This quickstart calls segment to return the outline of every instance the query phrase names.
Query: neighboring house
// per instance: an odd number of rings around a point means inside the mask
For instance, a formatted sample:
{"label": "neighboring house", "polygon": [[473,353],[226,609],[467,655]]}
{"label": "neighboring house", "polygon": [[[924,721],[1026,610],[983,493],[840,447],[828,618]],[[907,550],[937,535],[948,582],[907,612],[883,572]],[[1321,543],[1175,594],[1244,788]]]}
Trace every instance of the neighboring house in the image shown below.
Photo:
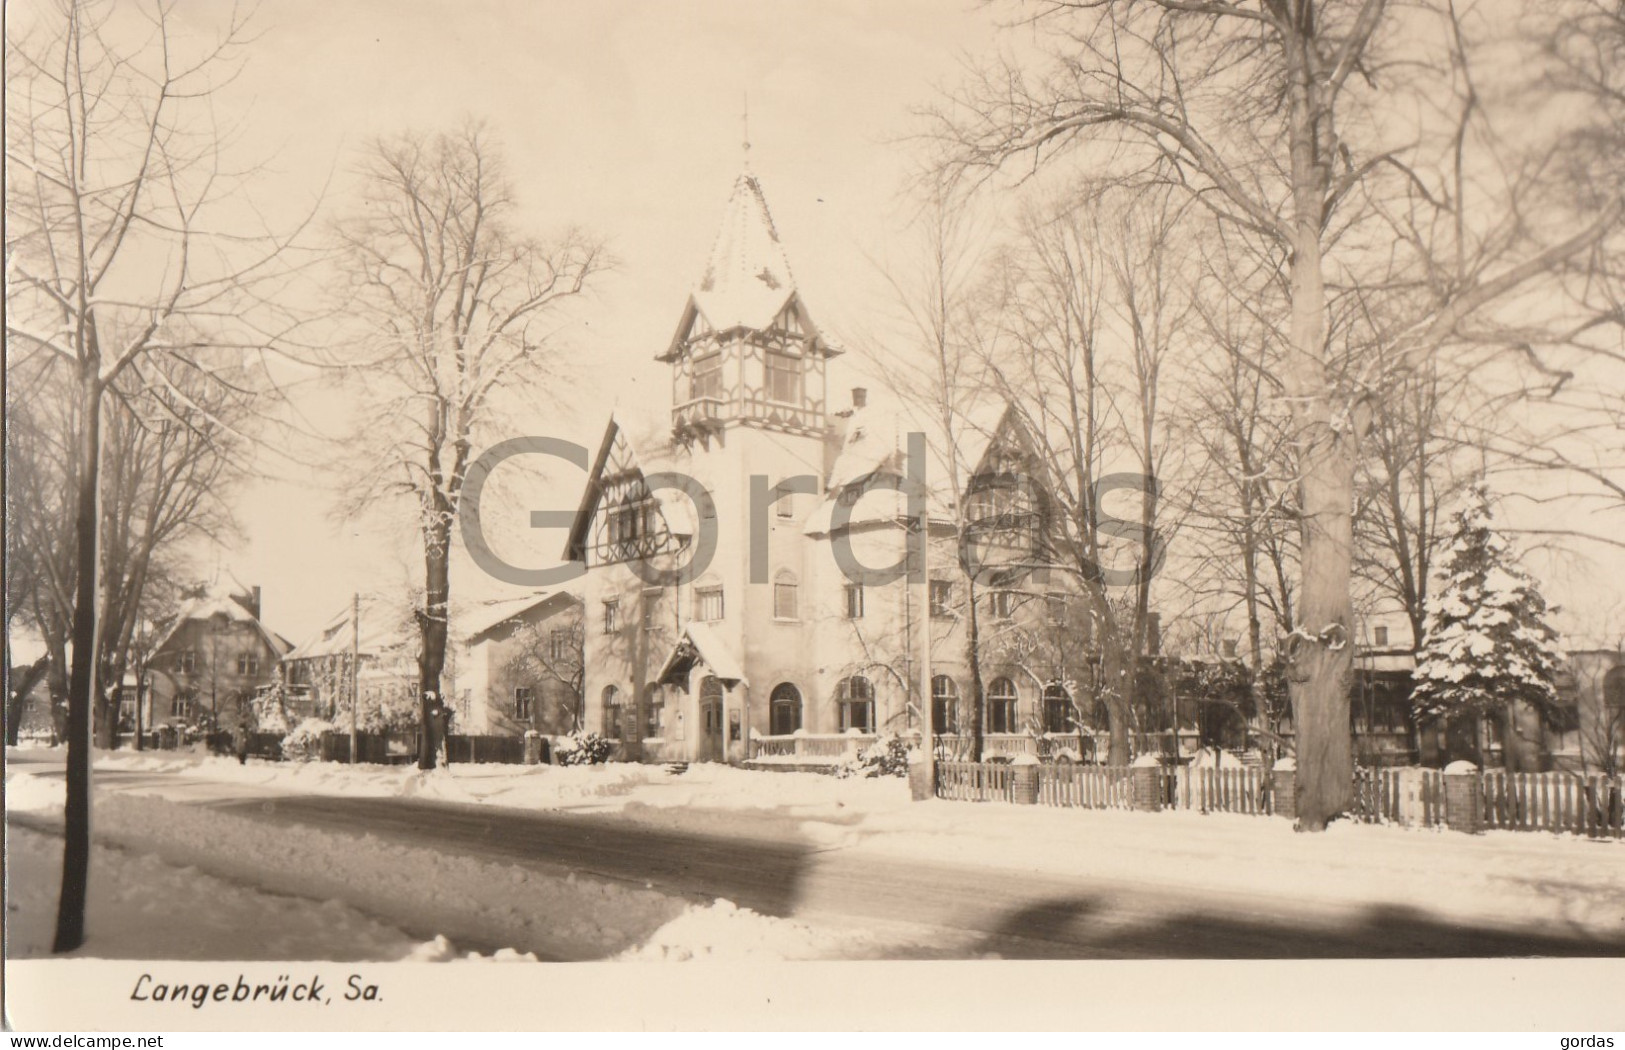
{"label": "neighboring house", "polygon": [[471,734],[518,735],[532,729],[545,735],[564,735],[578,728],[582,713],[582,602],[578,595],[558,590],[485,605],[458,618],[463,650],[459,660],[458,688],[468,712],[461,731]]}
{"label": "neighboring house", "polygon": [[[359,685],[361,719],[374,728],[385,723],[415,721],[419,638],[403,605],[370,596],[346,602],[328,622],[285,655],[282,681],[290,721],[310,716],[330,720],[349,712],[352,693]],[[447,681],[451,682],[451,655],[448,651]],[[352,667],[359,669],[352,684]]]}
{"label": "neighboring house", "polygon": [[[184,606],[153,648],[145,668],[147,706],[143,720],[144,727],[213,725],[230,730],[240,722],[254,697],[277,680],[279,662],[292,646],[260,621],[260,587],[219,587]],[[124,693],[131,694],[132,678]]]}
{"label": "neighboring house", "polygon": [[1564,702],[1565,720],[1559,731],[1551,739],[1552,759],[1557,768],[1592,771],[1625,772],[1625,653],[1618,649],[1589,648],[1569,650],[1567,666],[1559,682],[1559,694]]}
{"label": "neighboring house", "polygon": [[[917,431],[939,452],[950,437],[896,409],[869,404],[865,390],[854,389],[850,408],[831,411],[827,365],[840,351],[822,335],[801,299],[757,180],[747,172],[737,179],[708,265],[661,360],[673,368],[671,438],[639,443],[617,419],[606,428],[567,542],[566,558],[583,563],[584,702],[587,727],[617,738],[630,759],[738,762],[796,734],[868,733],[916,728],[927,682],[938,728],[953,735],[970,727],[972,686],[964,642],[971,583],[959,567],[950,495],[938,456],[927,456],[929,537],[925,572],[864,575],[856,569],[906,565],[919,516],[891,481],[908,473],[908,434]],[[970,469],[964,504],[1012,569],[985,576],[978,598],[987,700],[983,719],[990,745],[1068,730],[1099,715],[1076,702],[1091,671],[1089,622],[1071,575],[1031,571],[1046,558],[1051,518],[1044,496],[1009,479],[1040,476],[1018,415],[994,404],[952,438]],[[684,497],[661,472],[675,472],[700,483],[703,498]]]}

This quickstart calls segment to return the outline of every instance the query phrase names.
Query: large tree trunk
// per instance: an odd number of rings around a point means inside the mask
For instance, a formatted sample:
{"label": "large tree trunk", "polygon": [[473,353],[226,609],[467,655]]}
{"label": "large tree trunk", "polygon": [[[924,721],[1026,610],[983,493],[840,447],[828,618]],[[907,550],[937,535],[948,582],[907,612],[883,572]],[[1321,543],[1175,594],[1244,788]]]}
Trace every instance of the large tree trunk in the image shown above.
{"label": "large tree trunk", "polygon": [[440,719],[436,717],[438,706],[445,703],[442,687],[448,632],[450,515],[438,514],[425,529],[425,602],[418,614],[421,642],[419,669],[420,718],[422,729],[420,733],[419,769],[430,770],[436,766],[437,733],[442,729]]}
{"label": "large tree trunk", "polygon": [[1307,29],[1288,42],[1288,129],[1291,153],[1292,223],[1290,343],[1283,380],[1292,400],[1293,436],[1300,471],[1302,567],[1294,698],[1297,733],[1296,791],[1298,828],[1320,831],[1353,803],[1353,760],[1348,708],[1348,686],[1352,665],[1352,512],[1354,492],[1353,439],[1347,417],[1333,418],[1333,388],[1326,366],[1326,307],[1321,240],[1328,174],[1323,153],[1332,145],[1320,123],[1322,115],[1308,53]]}
{"label": "large tree trunk", "polygon": [[91,715],[97,688],[97,589],[98,577],[100,398],[99,355],[91,352],[80,366],[80,430],[75,452],[79,479],[75,519],[76,574],[68,700],[64,851],[57,925],[53,953],[73,951],[83,944],[90,842]]}

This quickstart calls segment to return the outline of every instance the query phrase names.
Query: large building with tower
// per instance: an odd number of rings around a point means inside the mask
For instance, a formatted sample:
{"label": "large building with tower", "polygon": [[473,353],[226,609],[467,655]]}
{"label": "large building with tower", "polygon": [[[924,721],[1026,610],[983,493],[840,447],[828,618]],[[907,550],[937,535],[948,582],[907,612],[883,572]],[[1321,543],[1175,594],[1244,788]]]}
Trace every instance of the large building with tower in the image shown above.
{"label": "large building with tower", "polygon": [[[608,422],[569,535],[566,556],[587,566],[582,587],[585,723],[621,742],[623,757],[653,761],[708,761],[840,752],[843,737],[917,729],[929,693],[940,732],[968,728],[971,684],[965,637],[972,583],[959,567],[947,442],[894,407],[872,403],[861,388],[837,398],[830,389],[830,364],[842,351],[823,334],[799,291],[759,181],[747,171],[735,181],[710,258],[681,311],[673,338],[656,356],[672,370],[670,431],[641,444],[620,418]],[[1073,696],[1087,667],[1086,632],[1065,576],[1017,571],[979,581],[986,732],[995,743],[1076,728]],[[952,451],[969,476],[1028,477],[1023,431],[1015,415],[992,405],[983,420],[968,420]],[[1005,538],[1030,565],[1043,555],[1044,508],[1015,489],[986,485],[966,506],[1005,526]],[[926,480],[914,500],[905,491],[911,473]],[[910,542],[925,528],[929,543]]]}

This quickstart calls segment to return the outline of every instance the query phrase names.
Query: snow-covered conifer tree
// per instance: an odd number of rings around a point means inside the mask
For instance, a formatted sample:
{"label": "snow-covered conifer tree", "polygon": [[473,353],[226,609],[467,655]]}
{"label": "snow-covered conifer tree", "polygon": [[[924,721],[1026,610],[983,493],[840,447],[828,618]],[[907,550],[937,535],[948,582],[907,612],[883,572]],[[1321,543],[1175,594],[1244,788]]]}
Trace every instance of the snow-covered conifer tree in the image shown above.
{"label": "snow-covered conifer tree", "polygon": [[1487,490],[1480,483],[1469,490],[1464,507],[1454,515],[1454,532],[1446,554],[1444,585],[1428,603],[1426,632],[1417,659],[1413,704],[1416,720],[1424,725],[1468,715],[1499,716],[1506,741],[1513,740],[1515,706],[1523,701],[1549,720],[1559,703],[1554,681],[1562,659],[1557,632],[1545,622],[1547,605],[1532,581],[1518,566],[1515,553],[1495,528]]}

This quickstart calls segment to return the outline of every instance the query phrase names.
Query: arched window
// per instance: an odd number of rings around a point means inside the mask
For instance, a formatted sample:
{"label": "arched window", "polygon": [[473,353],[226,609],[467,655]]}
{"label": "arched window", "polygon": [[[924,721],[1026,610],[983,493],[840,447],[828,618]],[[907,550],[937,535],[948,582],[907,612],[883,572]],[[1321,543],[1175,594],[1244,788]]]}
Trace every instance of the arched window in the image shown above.
{"label": "arched window", "polygon": [[841,731],[854,729],[864,732],[872,731],[874,724],[874,693],[873,686],[869,679],[860,675],[843,679],[837,689],[837,698],[839,706]]}
{"label": "arched window", "polygon": [[987,695],[987,731],[993,733],[1017,733],[1017,715],[1018,693],[1012,680],[1007,677],[998,677],[989,684]]}
{"label": "arched window", "polygon": [[650,739],[663,737],[663,727],[664,693],[658,683],[650,682],[645,689],[645,721],[643,736]]}
{"label": "arched window", "polygon": [[621,697],[620,692],[615,685],[607,685],[602,692],[603,724],[604,736],[611,739],[621,739],[623,731]]}
{"label": "arched window", "polygon": [[793,620],[798,618],[798,586],[796,576],[788,570],[781,570],[775,577],[773,594],[775,619]]}
{"label": "arched window", "polygon": [[958,732],[958,689],[952,678],[946,675],[937,675],[932,678],[933,726],[936,733],[954,734]]}
{"label": "arched window", "polygon": [[1074,727],[1074,717],[1071,699],[1065,687],[1056,683],[1046,687],[1043,694],[1043,719],[1044,731],[1048,733],[1062,733],[1071,732]]}
{"label": "arched window", "polygon": [[787,683],[781,683],[774,688],[770,695],[770,734],[777,736],[792,734],[802,727],[802,704],[801,695],[794,685]]}

